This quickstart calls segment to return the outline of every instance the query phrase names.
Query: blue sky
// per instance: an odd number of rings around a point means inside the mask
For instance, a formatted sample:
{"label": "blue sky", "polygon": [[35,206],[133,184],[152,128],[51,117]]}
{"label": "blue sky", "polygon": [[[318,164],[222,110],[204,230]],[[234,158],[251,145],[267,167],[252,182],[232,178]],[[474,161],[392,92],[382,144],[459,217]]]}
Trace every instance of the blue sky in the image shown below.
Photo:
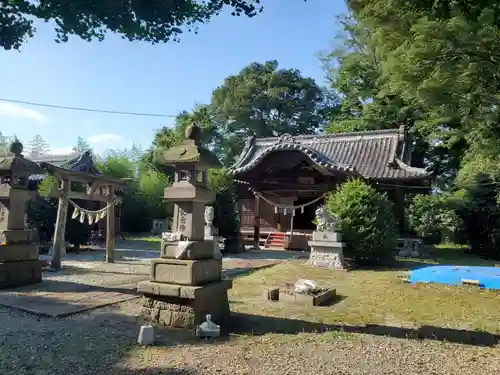
{"label": "blue sky", "polygon": [[[224,14],[216,18],[209,24],[200,26],[198,34],[186,33],[181,37],[181,42],[158,45],[126,41],[115,35],[109,34],[105,41],[88,43],[72,36],[68,43],[58,44],[54,42],[55,33],[49,25],[40,24],[36,35],[19,51],[0,51],[0,98],[76,107],[96,108],[109,110],[176,115],[179,111],[192,109],[196,103],[208,103],[213,90],[229,75],[234,74],[253,61],[277,60],[282,68],[298,68],[305,75],[315,78],[320,84],[325,84],[323,71],[317,55],[330,47],[339,28],[336,16],[347,11],[343,0],[264,0],[265,11],[252,19]],[[5,135],[15,134],[26,144],[36,134],[40,134],[51,146],[54,153],[68,152],[80,136],[87,139],[96,152],[101,152],[108,148],[126,148],[135,143],[145,148],[150,145],[155,129],[172,124],[172,118],[126,116],[54,109],[12,103],[0,102],[0,130]]]}

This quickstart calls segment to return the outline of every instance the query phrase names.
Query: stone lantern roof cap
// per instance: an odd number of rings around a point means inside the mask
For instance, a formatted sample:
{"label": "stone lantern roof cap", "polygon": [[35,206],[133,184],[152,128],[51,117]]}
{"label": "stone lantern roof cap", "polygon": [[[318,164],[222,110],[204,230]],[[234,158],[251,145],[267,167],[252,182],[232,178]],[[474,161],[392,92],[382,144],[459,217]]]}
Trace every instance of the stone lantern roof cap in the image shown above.
{"label": "stone lantern roof cap", "polygon": [[157,164],[165,166],[181,167],[190,164],[194,167],[197,167],[205,169],[217,168],[221,168],[222,166],[216,155],[206,148],[201,145],[201,130],[198,125],[194,124],[189,126],[188,126],[185,132],[185,140],[180,144],[172,147],[166,150],[159,149],[156,153],[154,159]]}
{"label": "stone lantern roof cap", "polygon": [[19,175],[29,175],[39,173],[43,173],[43,170],[39,164],[31,160],[27,159],[22,155],[23,147],[22,143],[16,139],[10,146],[9,152],[0,153],[0,171],[11,171]]}

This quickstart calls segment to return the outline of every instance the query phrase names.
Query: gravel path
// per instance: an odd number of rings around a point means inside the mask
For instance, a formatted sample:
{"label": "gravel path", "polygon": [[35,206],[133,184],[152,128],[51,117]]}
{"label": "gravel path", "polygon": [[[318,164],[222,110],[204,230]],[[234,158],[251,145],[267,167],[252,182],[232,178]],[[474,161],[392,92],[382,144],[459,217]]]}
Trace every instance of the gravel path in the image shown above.
{"label": "gravel path", "polygon": [[160,335],[161,347],[141,348],[135,344],[138,326],[136,317],[139,311],[138,301],[129,301],[113,307],[109,307],[62,319],[41,318],[0,307],[0,374],[33,375],[105,375],[109,374],[138,375],[152,374],[201,375],[229,374],[234,375],[265,375],[369,374],[373,375],[402,374],[412,375],[429,374],[437,375],[498,374],[500,367],[500,349],[451,344],[428,340],[406,340],[374,336],[332,333],[316,334],[248,336],[235,337],[228,341],[208,342],[194,342],[189,332],[169,331]]}

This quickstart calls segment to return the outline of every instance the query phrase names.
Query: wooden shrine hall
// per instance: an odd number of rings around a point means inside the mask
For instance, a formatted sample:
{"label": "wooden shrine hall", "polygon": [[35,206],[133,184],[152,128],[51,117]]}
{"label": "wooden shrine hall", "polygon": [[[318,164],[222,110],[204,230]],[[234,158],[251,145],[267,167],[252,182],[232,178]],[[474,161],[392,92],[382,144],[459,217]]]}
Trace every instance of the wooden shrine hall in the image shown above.
{"label": "wooden shrine hall", "polygon": [[388,196],[394,203],[401,233],[405,231],[405,217],[406,195],[414,190],[420,194],[430,190],[431,175],[424,169],[411,166],[413,141],[402,127],[398,129],[318,135],[294,136],[286,134],[279,137],[260,138],[250,137],[231,171],[238,185],[238,201],[242,234],[246,241],[268,248],[292,249],[308,249],[307,240],[314,229],[315,210],[323,203],[325,195],[346,180],[354,178],[362,179],[379,190],[387,192]]}

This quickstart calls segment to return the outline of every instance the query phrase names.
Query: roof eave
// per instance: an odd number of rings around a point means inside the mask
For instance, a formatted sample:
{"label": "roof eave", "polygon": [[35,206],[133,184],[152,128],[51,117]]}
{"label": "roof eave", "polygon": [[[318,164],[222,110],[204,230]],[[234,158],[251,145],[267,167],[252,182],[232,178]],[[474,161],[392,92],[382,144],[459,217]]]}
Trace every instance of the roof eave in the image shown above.
{"label": "roof eave", "polygon": [[355,169],[349,166],[340,165],[330,160],[323,156],[325,160],[321,160],[319,153],[309,148],[298,143],[288,142],[276,144],[267,148],[249,163],[241,167],[231,168],[230,173],[234,176],[238,176],[255,168],[266,157],[271,153],[283,151],[298,151],[302,153],[313,163],[319,167],[327,171],[332,171],[345,173],[353,177],[362,177]]}

